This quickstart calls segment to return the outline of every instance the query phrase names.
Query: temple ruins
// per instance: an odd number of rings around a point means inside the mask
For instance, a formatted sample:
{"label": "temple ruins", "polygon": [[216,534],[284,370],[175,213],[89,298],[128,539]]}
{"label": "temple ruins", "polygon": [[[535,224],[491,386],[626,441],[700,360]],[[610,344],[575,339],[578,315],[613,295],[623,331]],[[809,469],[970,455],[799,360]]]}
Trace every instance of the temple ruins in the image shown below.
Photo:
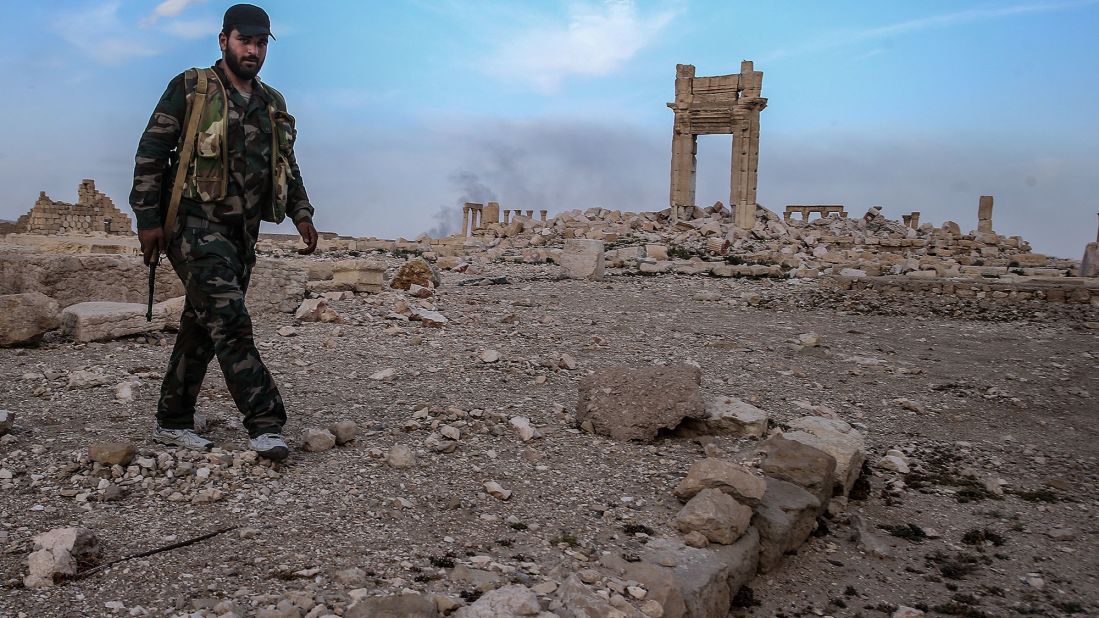
{"label": "temple ruins", "polygon": [[78,198],[75,204],[51,200],[45,192],[41,192],[33,208],[18,220],[16,226],[19,231],[28,233],[48,235],[67,234],[86,234],[97,232],[115,235],[133,235],[131,218],[117,208],[108,196],[98,191],[93,179],[83,179],[78,189]]}
{"label": "temple ruins", "polygon": [[730,202],[738,227],[749,230],[754,224],[755,218],[759,139],[759,115],[768,102],[761,94],[763,72],[753,70],[753,61],[742,61],[740,73],[707,77],[696,77],[694,65],[677,65],[675,85],[675,101],[667,104],[674,112],[671,167],[670,204],[673,218],[677,219],[680,208],[695,206],[697,135],[732,134],[732,149]]}

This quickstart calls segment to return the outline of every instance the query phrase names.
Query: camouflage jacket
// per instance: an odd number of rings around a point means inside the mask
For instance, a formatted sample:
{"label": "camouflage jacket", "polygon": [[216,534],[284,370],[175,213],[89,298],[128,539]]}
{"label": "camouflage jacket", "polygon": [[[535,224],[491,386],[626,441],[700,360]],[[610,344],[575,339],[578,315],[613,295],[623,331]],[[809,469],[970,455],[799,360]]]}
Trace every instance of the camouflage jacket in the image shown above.
{"label": "camouflage jacket", "polygon": [[[228,145],[228,178],[225,197],[215,202],[202,202],[184,197],[179,204],[180,216],[193,215],[231,227],[241,226],[251,239],[257,238],[262,204],[271,199],[272,142],[271,134],[273,130],[267,110],[268,103],[282,103],[270,99],[267,90],[257,84],[247,100],[229,83],[219,61],[213,67],[225,86],[229,97],[227,137]],[[139,229],[155,228],[163,224],[159,210],[162,183],[171,183],[172,177],[165,178],[165,167],[170,152],[178,147],[187,111],[187,96],[182,72],[172,80],[159,101],[139,142],[136,155],[133,187],[129,199]],[[292,148],[288,156],[291,174],[288,183],[287,215],[295,222],[311,221],[314,210],[310,204]]]}

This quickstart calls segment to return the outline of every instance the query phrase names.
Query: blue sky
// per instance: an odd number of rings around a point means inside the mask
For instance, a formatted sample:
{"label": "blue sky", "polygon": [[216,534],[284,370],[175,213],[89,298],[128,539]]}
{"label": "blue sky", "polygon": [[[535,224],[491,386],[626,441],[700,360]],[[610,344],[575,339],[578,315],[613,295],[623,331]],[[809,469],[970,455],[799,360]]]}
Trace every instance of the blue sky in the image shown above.
{"label": "blue sky", "polygon": [[[955,220],[966,230],[975,228],[978,195],[994,194],[996,231],[1025,236],[1041,251],[1076,259],[1095,234],[1099,202],[1099,1],[903,2],[427,2],[276,1],[262,3],[272,17],[275,35],[261,76],[285,94],[299,126],[298,156],[321,229],[362,236],[396,237],[451,230],[461,201],[497,199],[507,208],[564,210],[594,206],[638,210],[666,208],[674,73],[676,63],[696,64],[699,76],[732,73],[748,58],[765,74],[763,94],[770,99],[761,121],[760,203],[778,212],[788,203],[844,203],[854,214],[879,203],[891,217],[919,209],[925,221]],[[215,39],[227,2],[183,0],[74,0],[7,3],[9,30],[0,43],[0,66],[6,79],[0,110],[8,123],[0,146],[0,218],[14,219],[31,207],[41,189],[56,199],[73,201],[80,178],[91,177],[124,209],[131,180],[133,150],[154,104],[169,79],[184,68],[211,64],[219,55]],[[700,139],[698,202],[728,201],[729,137],[711,136]]]}

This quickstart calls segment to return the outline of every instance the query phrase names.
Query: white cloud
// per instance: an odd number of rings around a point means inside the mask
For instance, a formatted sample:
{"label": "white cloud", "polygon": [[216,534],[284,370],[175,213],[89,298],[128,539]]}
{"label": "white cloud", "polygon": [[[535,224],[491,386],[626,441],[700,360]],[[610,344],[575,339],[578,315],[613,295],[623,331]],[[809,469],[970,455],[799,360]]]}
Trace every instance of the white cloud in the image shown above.
{"label": "white cloud", "polygon": [[196,4],[203,2],[205,0],[162,0],[149,15],[144,18],[141,23],[142,26],[150,26],[156,23],[159,18],[164,17],[175,17],[179,15],[190,6]]}
{"label": "white cloud", "polygon": [[816,53],[863,42],[886,39],[899,35],[927,30],[944,28],[963,24],[1028,14],[1063,11],[1098,4],[1099,0],[1074,0],[1063,2],[1043,2],[984,8],[975,8],[918,18],[857,31],[836,31],[802,45],[779,49],[763,56],[763,60],[772,60],[786,57]]}
{"label": "white cloud", "polygon": [[158,51],[135,34],[132,28],[125,27],[121,21],[118,14],[121,3],[116,0],[66,14],[66,17],[53,21],[52,29],[64,40],[75,47],[87,56],[102,64],[116,65],[132,58],[155,55]]}
{"label": "white cloud", "polygon": [[649,15],[640,15],[633,0],[608,0],[599,5],[572,5],[567,24],[548,26],[540,25],[509,33],[486,61],[489,71],[502,77],[520,81],[544,93],[555,93],[567,77],[575,75],[597,76],[609,74],[619,68],[655,39],[675,17],[675,11],[665,11]]}

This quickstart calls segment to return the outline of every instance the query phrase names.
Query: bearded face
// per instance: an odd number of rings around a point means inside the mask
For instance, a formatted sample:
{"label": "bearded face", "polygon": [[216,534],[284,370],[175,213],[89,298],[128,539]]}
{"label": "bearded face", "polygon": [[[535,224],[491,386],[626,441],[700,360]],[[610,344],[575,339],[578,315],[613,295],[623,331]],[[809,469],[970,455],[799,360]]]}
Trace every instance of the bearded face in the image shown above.
{"label": "bearded face", "polygon": [[224,60],[228,68],[239,78],[246,81],[254,78],[259,72],[265,59],[268,43],[268,35],[245,36],[234,29],[229,36],[222,34],[220,40]]}

